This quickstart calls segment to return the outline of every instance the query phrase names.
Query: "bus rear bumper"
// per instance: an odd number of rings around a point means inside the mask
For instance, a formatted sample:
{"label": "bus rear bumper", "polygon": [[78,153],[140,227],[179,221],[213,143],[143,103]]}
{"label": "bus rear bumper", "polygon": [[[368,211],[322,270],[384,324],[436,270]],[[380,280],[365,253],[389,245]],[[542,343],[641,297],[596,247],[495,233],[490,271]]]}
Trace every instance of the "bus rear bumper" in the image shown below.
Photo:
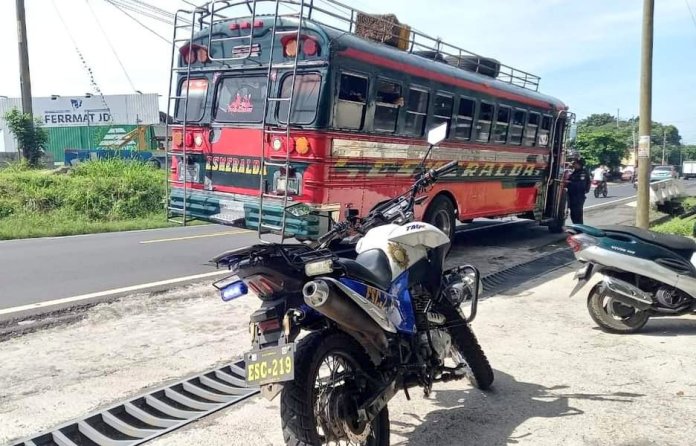
{"label": "bus rear bumper", "polygon": [[[181,216],[185,214],[186,218],[193,218],[223,224],[241,226],[250,229],[258,230],[260,213],[264,225],[276,227],[282,225],[283,213],[283,203],[279,200],[264,199],[263,209],[261,213],[258,198],[243,195],[190,189],[186,191],[185,213],[184,209],[184,195],[182,189],[174,188],[170,191],[169,202],[170,213]],[[311,215],[296,217],[286,213],[285,221],[286,235],[314,240],[327,231],[329,222],[328,213],[324,215]],[[320,207],[317,205],[308,204],[313,207]]]}

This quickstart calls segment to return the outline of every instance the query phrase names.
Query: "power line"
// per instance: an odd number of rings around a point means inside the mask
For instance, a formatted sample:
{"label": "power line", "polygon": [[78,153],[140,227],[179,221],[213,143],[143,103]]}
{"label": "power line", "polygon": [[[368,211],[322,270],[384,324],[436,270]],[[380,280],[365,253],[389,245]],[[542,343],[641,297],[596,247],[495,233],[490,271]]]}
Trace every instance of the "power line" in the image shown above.
{"label": "power line", "polygon": [[97,16],[92,7],[89,0],[85,0],[90,11],[108,44],[112,52],[119,64],[121,68],[131,87],[134,91],[138,91],[134,84],[125,67],[112,43],[109,38]]}
{"label": "power line", "polygon": [[166,43],[171,45],[171,41],[169,40],[152,29],[133,16],[125,10],[123,9],[112,0],[104,0],[108,3],[117,9],[125,15],[131,19],[154,35],[158,37]]}
{"label": "power line", "polygon": [[52,0],[52,4],[68,36],[72,42],[77,53],[84,67],[88,74],[89,80],[94,90],[99,96],[106,110],[111,114],[111,112],[102,92],[97,83],[92,70],[88,64],[81,51],[67,24],[61,14],[54,0]]}
{"label": "power line", "polygon": [[152,19],[159,21],[165,24],[171,25],[174,22],[168,18],[152,12],[143,9],[128,3],[122,0],[106,0],[110,3],[115,6],[122,8],[122,10],[127,10]]}
{"label": "power line", "polygon": [[688,0],[684,0],[688,9],[690,13],[691,18],[695,28],[696,28],[696,18]]}

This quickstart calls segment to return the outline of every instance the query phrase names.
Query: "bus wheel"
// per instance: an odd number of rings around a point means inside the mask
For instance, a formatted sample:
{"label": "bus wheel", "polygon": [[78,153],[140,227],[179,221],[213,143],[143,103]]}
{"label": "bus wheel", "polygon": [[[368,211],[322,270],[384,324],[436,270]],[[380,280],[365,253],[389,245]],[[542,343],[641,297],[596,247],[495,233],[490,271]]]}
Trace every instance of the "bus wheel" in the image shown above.
{"label": "bus wheel", "polygon": [[424,221],[436,227],[445,233],[449,238],[452,241],[454,237],[456,224],[454,205],[450,199],[443,195],[439,195],[434,198],[424,216]]}

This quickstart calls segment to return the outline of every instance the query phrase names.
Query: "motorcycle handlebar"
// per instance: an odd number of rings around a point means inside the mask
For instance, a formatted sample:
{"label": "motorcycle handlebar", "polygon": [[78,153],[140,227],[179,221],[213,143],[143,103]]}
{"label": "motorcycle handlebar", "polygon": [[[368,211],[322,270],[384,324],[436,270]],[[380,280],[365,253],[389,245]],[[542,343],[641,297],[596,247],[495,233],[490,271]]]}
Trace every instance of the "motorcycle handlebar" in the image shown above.
{"label": "motorcycle handlebar", "polygon": [[443,175],[450,172],[455,170],[458,166],[458,161],[455,160],[448,163],[435,170],[434,171],[437,176]]}

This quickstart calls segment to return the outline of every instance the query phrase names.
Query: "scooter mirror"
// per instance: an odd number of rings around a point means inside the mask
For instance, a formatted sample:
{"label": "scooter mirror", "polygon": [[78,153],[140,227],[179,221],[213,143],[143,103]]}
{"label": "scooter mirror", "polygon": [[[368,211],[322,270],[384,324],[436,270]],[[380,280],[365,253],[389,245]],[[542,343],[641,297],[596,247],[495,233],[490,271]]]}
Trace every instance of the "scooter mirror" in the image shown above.
{"label": "scooter mirror", "polygon": [[434,145],[438,144],[446,138],[447,134],[447,122],[440,125],[429,130],[427,140],[429,144]]}

